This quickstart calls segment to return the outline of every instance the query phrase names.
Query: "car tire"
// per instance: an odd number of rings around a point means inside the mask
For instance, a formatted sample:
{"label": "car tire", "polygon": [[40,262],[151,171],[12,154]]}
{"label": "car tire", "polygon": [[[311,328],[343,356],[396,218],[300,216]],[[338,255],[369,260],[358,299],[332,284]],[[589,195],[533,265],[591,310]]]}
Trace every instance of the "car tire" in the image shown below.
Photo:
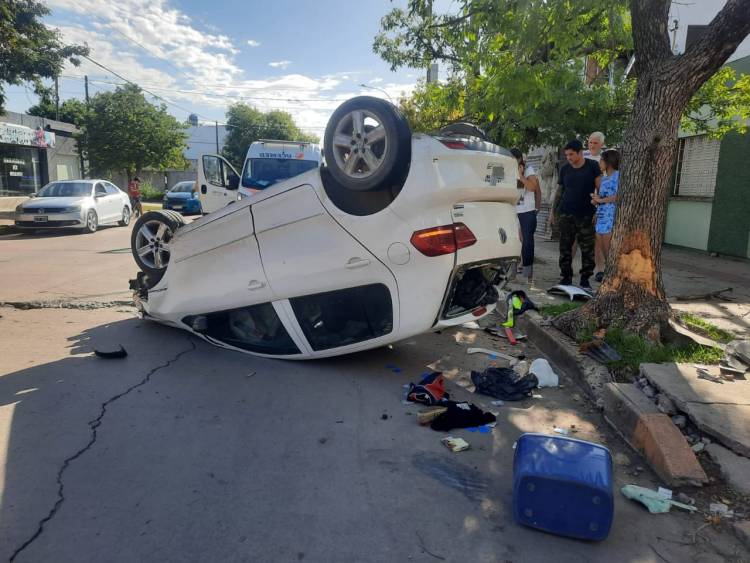
{"label": "car tire", "polygon": [[131,213],[130,209],[127,205],[123,207],[122,216],[122,218],[118,223],[119,226],[125,227],[129,225],[131,218]]}
{"label": "car tire", "polygon": [[98,228],[98,216],[95,210],[91,209],[87,212],[85,226],[83,230],[84,233],[95,233]]}
{"label": "car tire", "polygon": [[131,234],[131,251],[138,266],[147,276],[151,285],[155,285],[163,276],[169,264],[170,254],[169,244],[179,228],[185,225],[185,220],[179,213],[167,210],[148,211],[137,219]]}
{"label": "car tire", "polygon": [[405,180],[411,161],[411,130],[405,117],[394,105],[382,99],[366,96],[360,96],[347,101],[337,108],[331,117],[326,128],[324,140],[324,151],[327,169],[336,182],[346,189],[358,192],[372,191],[392,186]]}

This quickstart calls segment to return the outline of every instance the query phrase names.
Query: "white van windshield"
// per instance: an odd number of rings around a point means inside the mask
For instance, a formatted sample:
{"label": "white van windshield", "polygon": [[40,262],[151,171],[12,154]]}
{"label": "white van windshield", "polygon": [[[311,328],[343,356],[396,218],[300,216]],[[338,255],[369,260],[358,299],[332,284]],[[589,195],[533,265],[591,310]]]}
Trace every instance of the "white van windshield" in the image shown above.
{"label": "white van windshield", "polygon": [[318,162],[311,160],[302,160],[278,158],[248,158],[244,167],[242,179],[242,186],[247,188],[262,189],[266,188],[278,182],[298,175],[318,167]]}

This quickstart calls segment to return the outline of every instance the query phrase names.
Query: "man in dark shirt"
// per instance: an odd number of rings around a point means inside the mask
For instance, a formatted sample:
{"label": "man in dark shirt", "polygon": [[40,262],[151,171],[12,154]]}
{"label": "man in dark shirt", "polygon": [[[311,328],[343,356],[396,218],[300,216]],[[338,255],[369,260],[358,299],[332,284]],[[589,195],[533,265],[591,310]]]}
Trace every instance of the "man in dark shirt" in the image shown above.
{"label": "man in dark shirt", "polygon": [[559,253],[559,264],[561,272],[561,285],[572,285],[572,272],[573,246],[576,241],[581,250],[582,260],[580,287],[584,289],[590,289],[589,279],[593,273],[595,266],[594,252],[595,244],[595,232],[593,220],[596,210],[591,201],[592,194],[599,188],[602,173],[597,162],[584,158],[582,142],[573,139],[563,148],[568,163],[562,167],[559,177],[559,188],[554,207],[554,218],[559,227],[560,232]]}

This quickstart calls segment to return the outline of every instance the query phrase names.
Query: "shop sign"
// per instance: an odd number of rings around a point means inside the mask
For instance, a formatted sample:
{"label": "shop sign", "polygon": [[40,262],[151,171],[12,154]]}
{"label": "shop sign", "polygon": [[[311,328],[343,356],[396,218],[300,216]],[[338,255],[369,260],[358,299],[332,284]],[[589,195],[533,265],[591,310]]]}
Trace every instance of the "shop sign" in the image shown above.
{"label": "shop sign", "polygon": [[25,126],[6,123],[0,123],[0,143],[12,144],[17,145],[33,146],[41,148],[55,147],[55,134],[48,131],[44,131],[41,127],[34,129]]}

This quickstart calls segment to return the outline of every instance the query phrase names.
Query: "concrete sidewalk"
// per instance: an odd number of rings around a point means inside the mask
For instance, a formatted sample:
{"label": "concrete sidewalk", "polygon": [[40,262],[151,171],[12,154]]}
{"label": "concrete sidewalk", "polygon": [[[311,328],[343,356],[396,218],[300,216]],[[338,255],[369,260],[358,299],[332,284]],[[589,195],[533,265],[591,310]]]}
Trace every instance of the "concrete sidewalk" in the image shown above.
{"label": "concrete sidewalk", "polygon": [[[674,309],[692,313],[739,337],[750,338],[750,262],[738,259],[711,256],[701,252],[669,247],[664,247],[662,255],[662,270],[667,295]],[[558,242],[536,238],[535,280],[530,293],[539,305],[561,302],[561,298],[548,295],[545,291],[560,280]],[[704,294],[729,287],[734,289],[721,295],[732,301],[720,299],[682,300],[677,296]],[[573,270],[577,273],[580,268],[580,252],[574,259]],[[592,281],[594,288],[599,285]]]}

